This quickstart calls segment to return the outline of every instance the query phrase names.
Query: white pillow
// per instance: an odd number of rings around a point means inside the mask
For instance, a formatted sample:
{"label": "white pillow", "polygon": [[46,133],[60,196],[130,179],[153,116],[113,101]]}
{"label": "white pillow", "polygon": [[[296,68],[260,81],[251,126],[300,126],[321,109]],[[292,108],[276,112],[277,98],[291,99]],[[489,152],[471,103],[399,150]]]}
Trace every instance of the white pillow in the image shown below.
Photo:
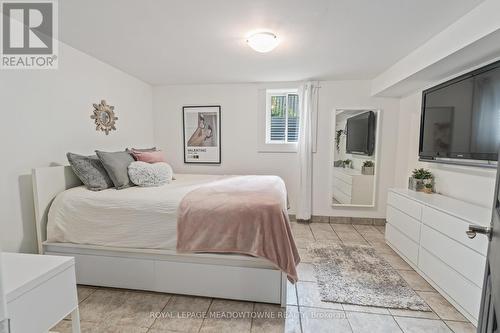
{"label": "white pillow", "polygon": [[163,185],[172,181],[173,175],[173,171],[170,165],[166,163],[162,162],[152,163],[148,163],[140,161],[133,161],[128,167],[128,172],[131,182],[138,186],[144,187],[157,186]]}

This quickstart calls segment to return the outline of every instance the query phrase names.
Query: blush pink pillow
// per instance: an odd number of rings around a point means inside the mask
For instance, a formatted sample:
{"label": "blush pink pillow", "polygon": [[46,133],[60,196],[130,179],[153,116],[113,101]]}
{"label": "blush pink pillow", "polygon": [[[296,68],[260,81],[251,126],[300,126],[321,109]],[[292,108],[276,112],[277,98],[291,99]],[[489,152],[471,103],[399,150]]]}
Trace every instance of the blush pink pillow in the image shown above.
{"label": "blush pink pillow", "polygon": [[156,151],[144,152],[133,150],[132,153],[136,160],[148,163],[166,162],[166,159],[164,153],[160,150]]}

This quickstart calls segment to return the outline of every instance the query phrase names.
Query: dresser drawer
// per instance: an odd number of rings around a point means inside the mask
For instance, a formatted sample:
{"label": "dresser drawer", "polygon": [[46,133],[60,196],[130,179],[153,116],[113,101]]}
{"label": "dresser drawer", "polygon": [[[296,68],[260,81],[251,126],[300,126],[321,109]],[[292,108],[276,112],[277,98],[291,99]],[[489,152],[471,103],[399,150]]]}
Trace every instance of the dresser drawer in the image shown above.
{"label": "dresser drawer", "polygon": [[386,225],[386,229],[385,236],[388,243],[389,243],[406,257],[410,261],[413,266],[417,266],[418,260],[419,245],[416,243],[401,232],[390,223]]}
{"label": "dresser drawer", "polygon": [[484,273],[487,258],[438,232],[425,225],[422,226],[421,242],[421,246],[434,255],[462,275],[473,282],[477,287],[481,287],[483,283]]}
{"label": "dresser drawer", "polygon": [[460,219],[429,207],[424,207],[422,217],[422,223],[423,223],[466,246],[476,251],[485,256],[487,252],[488,242],[487,237],[477,237],[473,239],[469,239],[465,233],[468,229],[469,223],[466,222]]}
{"label": "dresser drawer", "polygon": [[352,184],[352,176],[348,175],[341,171],[334,170],[333,174],[335,179],[336,178],[337,178],[345,182],[345,183]]}
{"label": "dresser drawer", "polygon": [[335,183],[332,185],[336,188],[345,194],[349,196],[352,196],[352,185],[347,183],[339,179],[335,179]]}
{"label": "dresser drawer", "polygon": [[414,218],[420,221],[422,214],[422,205],[419,203],[412,200],[406,198],[393,192],[389,192],[388,197],[388,204]]}
{"label": "dresser drawer", "polygon": [[333,195],[336,200],[342,204],[350,204],[351,202],[351,197],[342,192],[337,188],[334,188],[333,191]]}
{"label": "dresser drawer", "polygon": [[452,299],[457,303],[472,317],[477,320],[479,313],[481,297],[481,289],[430,253],[422,247],[419,254],[419,267],[421,271],[437,285]]}
{"label": "dresser drawer", "polygon": [[391,206],[388,206],[386,214],[387,216],[387,221],[396,227],[407,236],[414,241],[418,243],[420,238],[420,230],[421,222]]}

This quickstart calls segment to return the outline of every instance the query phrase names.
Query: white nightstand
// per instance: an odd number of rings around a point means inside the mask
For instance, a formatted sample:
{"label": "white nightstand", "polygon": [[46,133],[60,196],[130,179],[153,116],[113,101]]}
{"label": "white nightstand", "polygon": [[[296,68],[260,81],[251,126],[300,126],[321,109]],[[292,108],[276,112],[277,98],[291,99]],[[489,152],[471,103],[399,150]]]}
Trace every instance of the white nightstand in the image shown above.
{"label": "white nightstand", "polygon": [[71,313],[73,333],[80,333],[80,323],[79,318],[74,259],[70,257],[8,253],[2,253],[4,288],[7,304],[7,314],[10,319],[11,333],[45,333],[65,317]]}

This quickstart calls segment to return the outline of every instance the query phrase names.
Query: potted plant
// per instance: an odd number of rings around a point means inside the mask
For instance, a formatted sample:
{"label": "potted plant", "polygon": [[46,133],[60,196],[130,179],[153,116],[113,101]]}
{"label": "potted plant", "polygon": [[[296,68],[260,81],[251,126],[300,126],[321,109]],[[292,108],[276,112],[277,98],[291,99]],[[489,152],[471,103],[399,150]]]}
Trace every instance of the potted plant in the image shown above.
{"label": "potted plant", "polygon": [[343,167],[346,168],[352,168],[352,161],[349,159],[347,159],[343,161]]}
{"label": "potted plant", "polygon": [[433,174],[428,170],[423,168],[418,168],[420,169],[414,169],[412,173],[412,177],[409,178],[409,189],[417,191],[424,191],[425,185],[430,183],[433,187],[433,182],[434,178]]}
{"label": "potted plant", "polygon": [[374,162],[369,160],[363,162],[362,167],[361,173],[364,175],[374,175]]}
{"label": "potted plant", "polygon": [[340,153],[340,143],[342,135],[346,135],[346,131],[341,129],[339,130],[337,130],[336,133],[335,141],[336,147],[337,152]]}
{"label": "potted plant", "polygon": [[426,183],[424,186],[424,192],[430,194],[434,193],[433,192],[433,186],[435,186],[431,183]]}

